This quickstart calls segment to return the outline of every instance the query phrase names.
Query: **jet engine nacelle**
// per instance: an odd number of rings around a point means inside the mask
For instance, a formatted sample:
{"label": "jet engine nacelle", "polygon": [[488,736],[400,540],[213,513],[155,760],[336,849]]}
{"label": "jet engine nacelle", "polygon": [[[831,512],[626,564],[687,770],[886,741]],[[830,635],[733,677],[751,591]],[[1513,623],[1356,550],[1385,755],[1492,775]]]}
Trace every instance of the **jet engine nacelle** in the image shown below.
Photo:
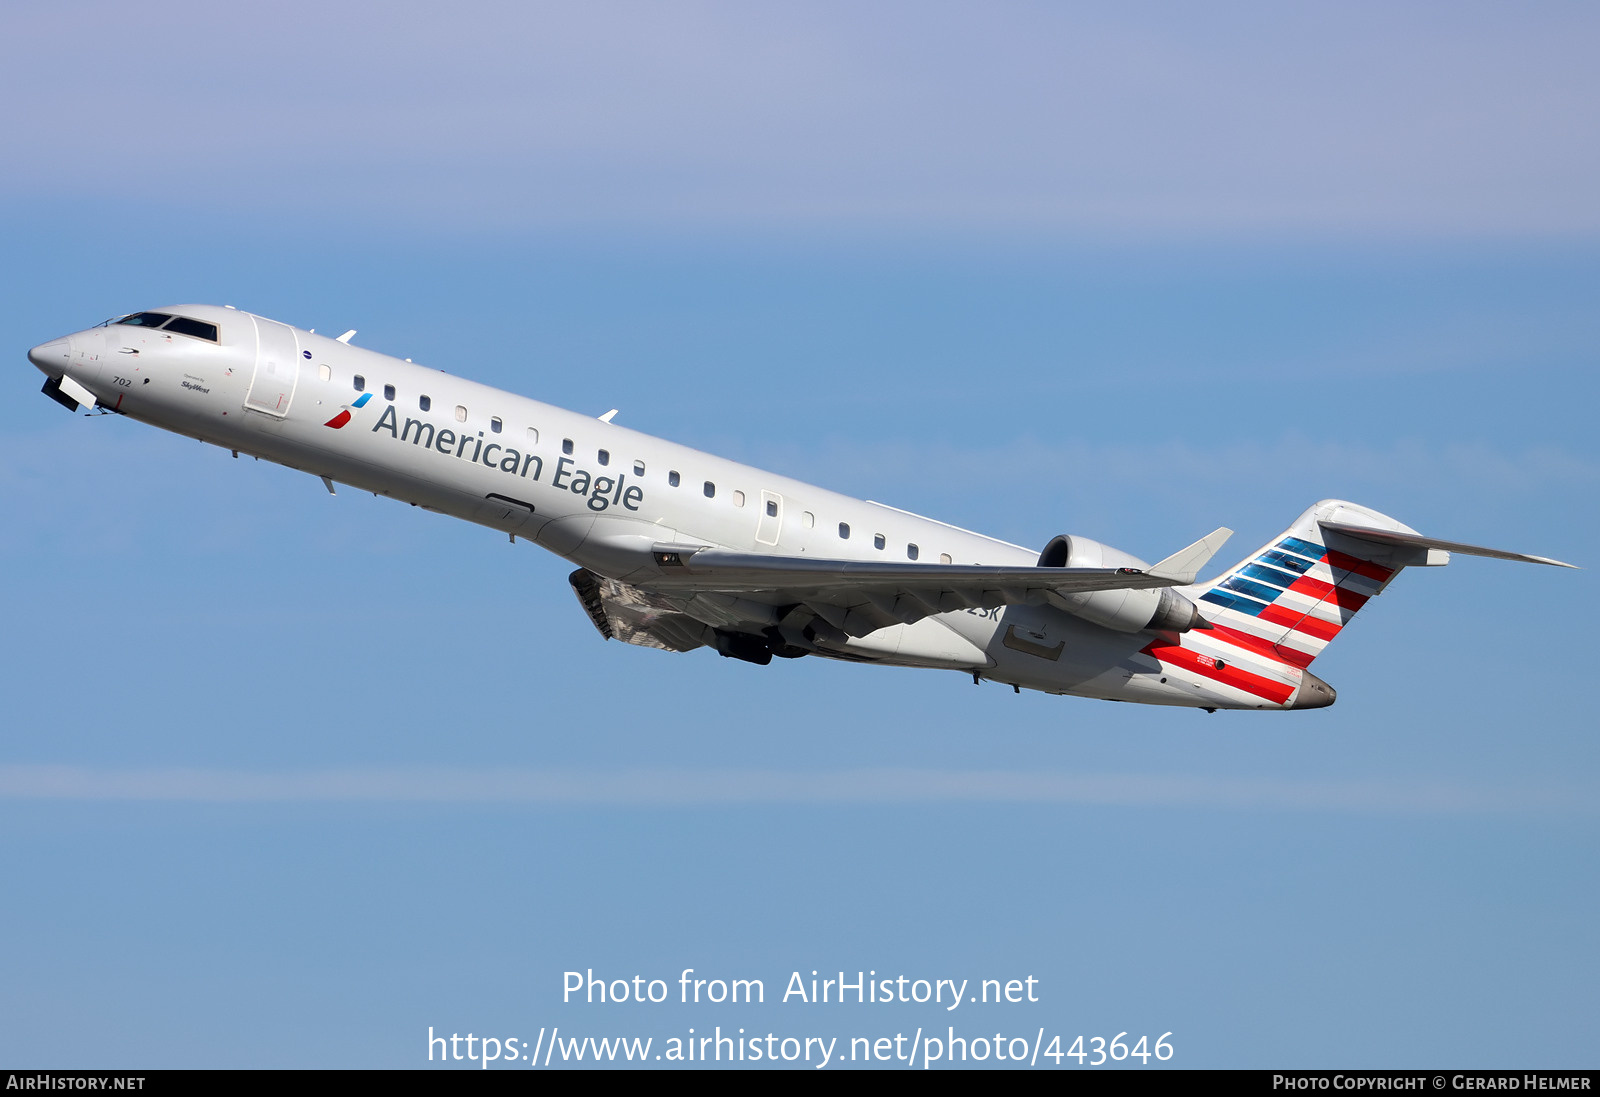
{"label": "jet engine nacelle", "polygon": [[[1205,624],[1196,605],[1168,588],[1154,589],[1124,589],[1076,593],[1053,593],[1049,599],[1057,606],[1095,624],[1121,632],[1158,631],[1185,631]],[[1051,540],[1037,562],[1041,567],[1134,568],[1145,571],[1151,567],[1148,563],[1123,551],[1087,538],[1062,535]]]}

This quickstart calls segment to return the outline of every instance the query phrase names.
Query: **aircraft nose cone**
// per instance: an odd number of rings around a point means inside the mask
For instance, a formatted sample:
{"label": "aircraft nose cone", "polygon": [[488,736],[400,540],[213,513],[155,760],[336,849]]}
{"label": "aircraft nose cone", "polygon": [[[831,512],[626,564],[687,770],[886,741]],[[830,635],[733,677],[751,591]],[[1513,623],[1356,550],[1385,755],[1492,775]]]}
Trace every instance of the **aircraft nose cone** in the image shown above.
{"label": "aircraft nose cone", "polygon": [[29,361],[41,370],[49,373],[58,372],[66,366],[71,358],[67,339],[63,338],[42,344],[29,350],[28,355]]}
{"label": "aircraft nose cone", "polygon": [[1336,691],[1324,681],[1308,671],[1303,674],[1302,684],[1297,695],[1289,707],[1295,709],[1328,707],[1336,701]]}

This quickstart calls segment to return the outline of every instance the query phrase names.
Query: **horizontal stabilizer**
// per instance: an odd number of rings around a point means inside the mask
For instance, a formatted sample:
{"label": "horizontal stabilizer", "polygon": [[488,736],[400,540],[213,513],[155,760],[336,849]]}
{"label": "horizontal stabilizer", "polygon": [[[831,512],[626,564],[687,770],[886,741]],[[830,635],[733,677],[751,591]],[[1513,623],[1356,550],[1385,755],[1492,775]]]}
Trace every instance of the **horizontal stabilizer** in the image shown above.
{"label": "horizontal stabilizer", "polygon": [[1419,534],[1381,529],[1321,519],[1318,523],[1325,529],[1358,539],[1378,544],[1440,550],[1468,555],[1570,568],[1578,566],[1545,557],[1518,553],[1423,536]]}
{"label": "horizontal stabilizer", "polygon": [[1174,580],[1178,584],[1185,585],[1193,582],[1198,572],[1232,535],[1233,531],[1225,527],[1220,527],[1205,537],[1151,566],[1148,570],[1149,574]]}

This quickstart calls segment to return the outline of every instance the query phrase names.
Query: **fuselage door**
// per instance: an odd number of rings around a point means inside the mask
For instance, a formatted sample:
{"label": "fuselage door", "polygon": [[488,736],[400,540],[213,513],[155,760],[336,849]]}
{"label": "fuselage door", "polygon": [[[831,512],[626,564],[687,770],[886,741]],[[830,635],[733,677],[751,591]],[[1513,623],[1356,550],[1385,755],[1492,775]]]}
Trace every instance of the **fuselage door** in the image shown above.
{"label": "fuselage door", "polygon": [[757,543],[768,545],[776,545],[780,538],[782,526],[783,496],[767,490],[761,490],[761,506],[756,534]]}
{"label": "fuselage door", "polygon": [[281,418],[287,416],[297,383],[300,360],[300,351],[294,329],[286,325],[254,316],[258,337],[258,348],[253,378],[245,403],[247,408]]}

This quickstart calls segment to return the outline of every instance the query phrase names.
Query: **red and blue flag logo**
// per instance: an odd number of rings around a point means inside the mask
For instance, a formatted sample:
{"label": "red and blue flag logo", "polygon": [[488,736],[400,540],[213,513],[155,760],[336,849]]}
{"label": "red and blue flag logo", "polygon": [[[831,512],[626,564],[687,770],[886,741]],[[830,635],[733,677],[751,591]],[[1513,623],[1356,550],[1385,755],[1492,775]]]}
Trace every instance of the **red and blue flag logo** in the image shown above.
{"label": "red and blue flag logo", "polygon": [[352,409],[360,409],[370,400],[372,393],[364,393],[351,404],[345,406],[337,415],[324,424],[328,428],[339,429],[346,425],[352,419]]}

